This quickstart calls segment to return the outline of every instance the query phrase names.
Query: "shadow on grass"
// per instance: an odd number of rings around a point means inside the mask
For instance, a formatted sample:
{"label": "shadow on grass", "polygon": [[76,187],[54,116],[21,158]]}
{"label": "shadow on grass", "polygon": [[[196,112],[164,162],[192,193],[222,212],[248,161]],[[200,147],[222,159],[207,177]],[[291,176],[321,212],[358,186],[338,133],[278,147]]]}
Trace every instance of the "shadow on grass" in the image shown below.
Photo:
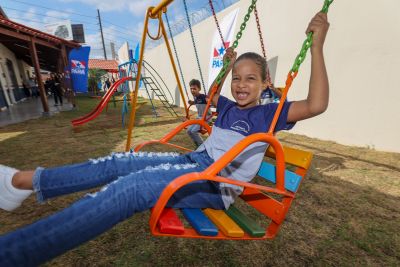
{"label": "shadow on grass", "polygon": [[[319,153],[325,153],[334,154],[342,158],[365,162],[365,163],[372,164],[378,167],[381,167],[393,170],[393,171],[400,172],[400,167],[398,167],[376,161],[362,159],[358,156],[353,156],[348,154],[336,152],[331,149],[323,148],[319,148],[315,146],[303,144],[301,144],[301,146],[309,150],[317,151]],[[291,141],[286,138],[282,138],[281,140],[288,144],[293,145],[298,145],[300,144]],[[362,150],[362,148],[359,149]]]}

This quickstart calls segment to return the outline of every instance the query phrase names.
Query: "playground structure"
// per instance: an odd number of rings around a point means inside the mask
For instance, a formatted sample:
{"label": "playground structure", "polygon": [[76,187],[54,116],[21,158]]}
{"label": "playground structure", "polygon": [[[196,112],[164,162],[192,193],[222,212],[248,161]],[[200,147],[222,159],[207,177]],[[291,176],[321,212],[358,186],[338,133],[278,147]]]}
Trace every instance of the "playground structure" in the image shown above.
{"label": "playground structure", "polygon": [[[273,239],[276,235],[287,214],[299,185],[306,174],[311,162],[312,154],[301,150],[282,146],[274,134],[274,130],[289,90],[308,51],[311,46],[313,33],[311,31],[304,42],[300,52],[288,74],[279,104],[268,132],[253,134],[243,139],[205,170],[199,173],[191,173],[178,177],[165,188],[152,211],[150,219],[150,229],[153,235],[171,236],[191,238],[224,239],[242,240],[247,239]],[[232,205],[227,211],[207,209],[185,209],[181,211],[192,226],[186,229],[174,210],[165,208],[168,201],[175,192],[187,184],[199,180],[207,180],[241,186],[244,190],[240,198],[267,218],[268,227],[264,229],[258,225],[253,219],[245,215]],[[244,182],[218,176],[219,172],[241,153],[247,147],[256,142],[265,142],[270,144],[265,156],[275,159],[275,166],[263,161],[258,175],[274,185],[267,186]],[[147,35],[154,40],[164,38],[167,49],[186,112],[188,111],[182,89],[165,30],[161,14],[167,12],[167,6],[174,0],[164,0],[156,6],[148,8],[144,22],[141,46],[144,48]],[[210,134],[211,128],[206,122],[205,118],[211,103],[210,100],[201,120],[187,120],[159,140],[153,140],[137,145],[134,150],[138,151],[148,144],[162,144],[188,151],[192,150],[168,142],[188,125],[198,124]],[[236,48],[252,12],[257,16],[256,5],[257,0],[252,0],[233,45]],[[229,65],[229,60],[223,66],[211,91],[209,99],[212,99]],[[131,113],[126,146],[126,151],[130,151],[132,132],[134,125],[135,109],[133,108]],[[149,19],[157,19],[159,24],[157,36],[150,36],[148,29]],[[137,80],[141,75],[141,66],[143,61],[144,49],[141,49],[139,58]],[[327,13],[332,0],[325,0],[323,5],[322,12]],[[136,105],[138,84],[137,82],[132,101],[132,105]],[[297,167],[293,173],[286,169],[286,163]]]}
{"label": "playground structure", "polygon": [[[139,86],[141,82],[145,90],[148,98],[152,106],[152,110],[155,117],[159,115],[157,112],[155,104],[153,100],[157,97],[163,106],[170,114],[170,115],[178,117],[178,115],[174,109],[173,106],[168,99],[173,99],[170,91],[162,78],[159,74],[147,61],[143,60],[143,64],[144,72],[141,76]],[[133,77],[133,79],[124,83],[121,87],[124,94],[124,106],[126,106],[128,97],[130,91],[129,86],[129,82],[136,81],[138,65],[135,59],[131,59],[126,62],[119,65],[118,68],[119,76],[124,77],[128,76]],[[166,91],[169,95],[167,96]],[[161,82],[160,84],[159,79]]]}
{"label": "playground structure", "polygon": [[112,84],[111,86],[101,99],[97,106],[89,113],[84,116],[78,118],[71,121],[72,125],[75,126],[81,125],[86,123],[94,119],[98,116],[99,116],[102,111],[107,107],[108,103],[113,95],[117,90],[120,85],[127,81],[132,80],[132,78],[130,77],[125,77]]}
{"label": "playground structure", "polygon": [[[125,116],[128,112],[128,103],[130,92],[129,83],[134,82],[136,83],[137,69],[137,63],[133,58],[130,61],[123,63],[118,66],[118,72],[120,79],[113,83],[100,100],[97,106],[89,113],[81,117],[71,121],[72,125],[76,126],[84,124],[96,118],[106,108],[108,108],[109,101],[113,101],[115,107],[115,102],[120,101],[115,99],[115,94],[120,87],[123,93],[122,120],[122,125],[125,125]],[[147,62],[143,60],[143,65],[146,75],[141,75],[140,80],[143,84],[149,100],[152,106],[154,116],[158,116],[153,100],[155,95],[162,104],[165,109],[169,112],[171,116],[179,117],[169,100],[165,92],[166,90],[172,100],[172,96],[168,88],[159,73]],[[135,105],[133,108],[138,109],[140,105]],[[151,92],[154,96],[152,98]]]}

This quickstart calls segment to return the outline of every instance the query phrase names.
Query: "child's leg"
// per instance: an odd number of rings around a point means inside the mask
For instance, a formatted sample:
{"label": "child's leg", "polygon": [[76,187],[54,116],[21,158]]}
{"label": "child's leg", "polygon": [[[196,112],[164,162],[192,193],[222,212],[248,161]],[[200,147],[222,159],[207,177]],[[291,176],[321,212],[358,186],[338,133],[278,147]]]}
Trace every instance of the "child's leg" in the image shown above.
{"label": "child's leg", "polygon": [[[162,164],[162,165],[138,171],[122,177],[105,187],[97,193],[85,197],[71,206],[53,215],[28,226],[7,234],[0,237],[0,266],[17,266],[36,265],[55,257],[101,234],[120,222],[138,212],[144,211],[152,207],[158,199],[162,191],[170,181],[186,173],[200,171],[204,169],[196,164]],[[219,209],[224,209],[218,186],[214,182],[200,181],[188,185],[177,192],[169,204],[180,207],[191,207],[202,208],[209,207]]]}
{"label": "child's leg", "polygon": [[201,129],[200,125],[196,124],[195,124],[188,126],[187,132],[189,136],[193,141],[196,145],[196,146],[200,146],[203,142],[203,140],[199,133],[200,127]]}
{"label": "child's leg", "polygon": [[171,153],[167,152],[163,153],[143,152],[136,153],[124,152],[122,153],[114,153],[109,156],[90,160],[84,163],[69,165],[48,169],[38,168],[35,172],[33,179],[33,189],[37,192],[38,200],[41,201],[54,197],[80,191],[85,190],[106,184],[111,182],[122,176],[150,167],[159,165],[165,163],[178,164],[193,163],[187,155],[180,155],[177,153]]}

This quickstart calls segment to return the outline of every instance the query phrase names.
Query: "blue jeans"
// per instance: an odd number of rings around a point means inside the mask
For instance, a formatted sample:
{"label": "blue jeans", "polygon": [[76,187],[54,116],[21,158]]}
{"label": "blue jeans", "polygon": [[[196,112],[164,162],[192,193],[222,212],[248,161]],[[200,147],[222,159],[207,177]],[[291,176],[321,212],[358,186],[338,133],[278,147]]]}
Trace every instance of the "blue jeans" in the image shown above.
{"label": "blue jeans", "polygon": [[[214,162],[206,152],[195,152],[184,155],[180,155],[172,153],[148,153],[144,152],[132,153],[115,153],[107,157],[90,160],[84,163],[46,169],[38,168],[35,172],[33,182],[35,191],[40,202],[50,198],[107,184],[99,192],[87,195],[67,208],[27,226],[10,233],[0,236],[0,266],[24,266],[37,265],[65,252],[97,236],[136,213],[147,210],[153,206],[168,183],[177,177],[190,172],[200,172]],[[210,181],[200,181],[191,183],[177,191],[167,204],[171,207],[180,208],[186,207],[223,209],[224,207],[218,184]]]}
{"label": "blue jeans", "polygon": [[196,146],[200,146],[203,142],[203,140],[199,132],[201,128],[201,126],[197,124],[191,124],[187,129],[187,133],[189,136],[193,141],[196,145]]}

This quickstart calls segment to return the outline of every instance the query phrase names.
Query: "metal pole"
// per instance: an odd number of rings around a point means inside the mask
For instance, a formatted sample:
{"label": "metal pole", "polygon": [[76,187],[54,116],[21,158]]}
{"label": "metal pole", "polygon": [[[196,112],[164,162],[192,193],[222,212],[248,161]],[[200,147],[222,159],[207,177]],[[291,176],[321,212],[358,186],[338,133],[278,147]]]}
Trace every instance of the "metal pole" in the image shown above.
{"label": "metal pole", "polygon": [[169,43],[168,38],[164,25],[162,18],[161,16],[159,21],[162,33],[162,34],[164,38],[168,53],[170,60],[174,73],[178,88],[180,92],[181,97],[183,101],[184,106],[186,113],[186,117],[189,118],[189,116],[187,104],[182,87],[176,67],[173,57],[171,49]]}
{"label": "metal pole", "polygon": [[165,7],[169,5],[169,4],[173,2],[173,0],[164,0],[161,2],[155,7],[151,10],[151,16],[154,16]]}
{"label": "metal pole", "polygon": [[101,20],[100,13],[99,9],[97,9],[99,23],[101,35],[102,45],[103,47],[104,57],[107,61],[107,56],[105,46],[104,38],[103,33]]}
{"label": "metal pole", "polygon": [[30,48],[30,52],[33,66],[35,70],[35,73],[37,82],[40,92],[40,96],[44,112],[42,113],[45,115],[49,115],[49,110],[46,92],[44,86],[42,78],[40,71],[40,67],[35,41],[31,36],[29,44]]}
{"label": "metal pole", "polygon": [[147,33],[150,9],[149,8],[146,12],[144,23],[142,36],[140,53],[139,57],[137,74],[136,75],[135,90],[131,96],[131,110],[128,129],[128,133],[125,151],[129,151],[131,147],[131,143],[132,133],[134,127],[136,111],[136,106],[137,98],[139,87],[141,76],[145,46]]}

